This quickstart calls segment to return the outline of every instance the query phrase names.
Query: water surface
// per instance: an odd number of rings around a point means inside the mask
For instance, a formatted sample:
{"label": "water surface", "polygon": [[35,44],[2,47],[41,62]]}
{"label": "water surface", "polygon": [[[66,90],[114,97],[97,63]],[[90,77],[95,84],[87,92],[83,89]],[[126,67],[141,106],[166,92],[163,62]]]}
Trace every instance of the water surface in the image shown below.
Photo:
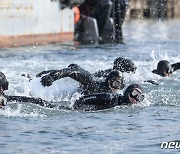
{"label": "water surface", "polygon": [[[94,112],[82,112],[65,110],[47,109],[35,105],[24,103],[13,103],[4,110],[0,111],[0,134],[0,149],[1,153],[24,153],[28,154],[37,153],[111,153],[135,153],[139,154],[150,153],[166,153],[179,152],[179,149],[171,149],[169,150],[160,148],[160,143],[166,141],[171,141],[180,140],[180,122],[179,118],[180,108],[180,71],[175,72],[171,78],[163,78],[150,72],[156,67],[159,60],[165,59],[173,63],[180,61],[180,21],[176,20],[164,21],[141,21],[135,20],[126,22],[123,27],[124,33],[124,45],[110,45],[84,46],[75,47],[71,46],[59,46],[59,44],[35,47],[25,47],[13,49],[0,49],[0,55],[1,71],[5,73],[10,83],[9,90],[5,93],[13,95],[22,95],[40,97],[46,100],[52,100],[56,101],[63,100],[69,100],[72,93],[74,94],[72,99],[76,99],[79,95],[76,91],[78,84],[69,78],[57,81],[50,87],[43,88],[39,83],[39,79],[34,79],[30,83],[26,77],[21,76],[21,74],[30,74],[32,78],[41,71],[51,69],[59,69],[67,67],[70,63],[76,63],[93,73],[101,69],[112,68],[114,59],[121,56],[132,60],[138,68],[136,74],[124,74],[126,87],[132,83],[140,83],[144,89],[146,96],[146,101],[137,106],[127,107],[116,107],[109,110]],[[154,80],[160,85],[152,85],[143,81]]]}

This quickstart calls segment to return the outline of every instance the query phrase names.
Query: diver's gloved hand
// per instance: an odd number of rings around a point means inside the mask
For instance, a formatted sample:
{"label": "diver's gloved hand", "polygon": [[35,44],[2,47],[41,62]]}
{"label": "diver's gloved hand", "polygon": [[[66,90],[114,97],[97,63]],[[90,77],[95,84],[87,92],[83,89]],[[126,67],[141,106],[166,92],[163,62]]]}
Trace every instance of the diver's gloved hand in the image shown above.
{"label": "diver's gloved hand", "polygon": [[44,87],[47,86],[51,86],[55,80],[54,79],[52,75],[50,74],[48,75],[46,75],[41,78],[41,82]]}
{"label": "diver's gloved hand", "polygon": [[0,108],[2,108],[7,105],[7,100],[4,96],[0,96]]}

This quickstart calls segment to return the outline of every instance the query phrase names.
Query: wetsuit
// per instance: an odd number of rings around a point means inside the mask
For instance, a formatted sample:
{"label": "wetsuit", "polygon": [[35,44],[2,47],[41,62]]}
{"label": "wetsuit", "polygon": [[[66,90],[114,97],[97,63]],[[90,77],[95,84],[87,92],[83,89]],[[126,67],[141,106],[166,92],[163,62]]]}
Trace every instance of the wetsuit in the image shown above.
{"label": "wetsuit", "polygon": [[52,102],[50,102],[40,99],[42,98],[37,98],[22,96],[18,96],[4,95],[4,96],[7,100],[7,102],[13,102],[11,101],[22,102],[26,102],[39,105],[42,106],[50,108],[53,108],[57,106]]}
{"label": "wetsuit", "polygon": [[159,75],[163,77],[169,76],[170,75],[177,70],[179,70],[180,68],[180,62],[172,64],[170,64],[170,62],[166,60],[162,60],[158,62],[157,69],[153,70],[152,72]]}
{"label": "wetsuit", "polygon": [[[58,70],[52,70],[48,71],[49,75],[46,75],[41,78],[41,82],[43,86],[51,86],[54,81],[64,77],[69,77],[77,81],[81,84],[80,88],[80,92],[81,92],[84,94],[88,94],[104,92],[112,92],[112,90],[110,89],[108,81],[103,81],[96,78],[89,72],[81,68],[79,65],[75,64],[72,64],[68,66],[69,67],[64,69]],[[123,81],[124,83],[123,77],[121,77],[122,87],[119,89],[123,89],[124,87]],[[43,72],[42,72],[37,75],[38,76],[40,76],[45,73]],[[47,71],[44,72],[47,73]]]}
{"label": "wetsuit", "polygon": [[[65,105],[64,108],[68,109],[79,110],[93,111],[97,110],[101,110],[110,108],[114,107],[118,105],[122,105],[127,104],[123,96],[119,94],[111,93],[99,93],[97,94],[86,95],[75,101],[73,108],[70,108],[66,106]],[[58,105],[62,102],[50,102],[40,99],[42,98],[37,98],[22,96],[10,96],[6,95],[4,96],[7,100],[7,102],[13,102],[11,101],[19,102],[30,103],[38,105],[49,108],[63,108],[63,107],[62,105]],[[2,105],[4,106],[9,103],[4,104]]]}
{"label": "wetsuit", "polygon": [[115,37],[115,42],[118,43],[123,43],[123,39],[122,28],[123,22],[124,22],[127,9],[128,5],[128,0],[111,0],[113,3],[112,15],[111,16],[113,17],[114,21]]}
{"label": "wetsuit", "polygon": [[[159,75],[163,77],[170,77],[172,74],[174,72],[179,69],[180,69],[180,62],[172,64],[170,64],[170,62],[166,60],[162,60],[158,62],[157,69],[153,70],[152,73]],[[152,83],[153,84],[158,85],[160,84],[152,80],[148,80],[144,82],[146,82]]]}
{"label": "wetsuit", "polygon": [[[70,67],[60,70],[54,70],[44,71],[36,75],[36,77],[40,77],[44,74],[50,73],[50,75],[45,77],[42,77],[42,81],[44,86],[51,86],[54,81],[59,79],[60,78],[69,76],[70,77],[81,83],[85,87],[82,89],[89,89],[88,86],[90,83],[90,89],[94,88],[96,86],[100,85],[99,89],[104,89],[103,86],[106,89],[110,89],[105,87],[108,87],[107,82],[101,82],[101,86],[99,83],[99,80],[97,83],[97,77],[100,78],[107,78],[108,74],[114,70],[115,70],[119,71],[123,73],[125,72],[130,73],[130,72],[135,73],[137,67],[134,64],[130,59],[122,58],[123,57],[118,57],[118,58],[114,60],[114,63],[113,68],[104,70],[100,70],[92,74],[89,72],[83,69],[79,66],[75,64],[72,64],[68,66]],[[98,90],[95,92],[105,92],[108,90]],[[122,81],[122,86],[124,85]],[[54,75],[57,73],[57,76]],[[123,88],[124,87],[120,88],[123,89]]]}
{"label": "wetsuit", "polygon": [[73,104],[73,109],[78,110],[99,110],[108,109],[116,106],[121,105],[127,104],[123,96],[119,94],[115,93],[100,93],[96,94],[86,95],[75,101],[74,106]]}
{"label": "wetsuit", "polygon": [[144,100],[143,90],[141,86],[137,84],[131,84],[125,90],[123,95],[116,93],[100,93],[88,95],[83,96],[76,100],[73,107],[76,110],[99,110],[108,109],[117,106],[122,105],[135,104]]}
{"label": "wetsuit", "polygon": [[[96,110],[100,110],[107,109],[120,105],[134,104],[135,103],[142,102],[144,99],[143,90],[140,85],[136,84],[132,84],[128,86],[124,92],[124,95],[123,95],[116,93],[107,93],[109,92],[103,93],[99,93],[87,95],[81,97],[77,100],[75,102],[72,108],[72,109],[76,110],[83,110],[87,111]],[[69,107],[61,105],[59,101],[59,103],[55,102],[50,102],[40,99],[42,98],[37,98],[22,96],[9,96],[5,95],[2,97],[6,98],[7,102],[13,101],[20,102],[26,102],[39,105],[44,107],[53,108],[61,108],[63,107],[67,109],[71,109]],[[2,101],[0,104],[3,106],[8,103],[6,103],[2,102],[6,99],[1,99]]]}

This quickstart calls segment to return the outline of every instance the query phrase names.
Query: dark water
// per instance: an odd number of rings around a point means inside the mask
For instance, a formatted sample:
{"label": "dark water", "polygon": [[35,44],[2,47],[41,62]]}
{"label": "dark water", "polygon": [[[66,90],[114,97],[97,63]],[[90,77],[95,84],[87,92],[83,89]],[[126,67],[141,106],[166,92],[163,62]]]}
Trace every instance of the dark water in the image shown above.
{"label": "dark water", "polygon": [[[126,86],[132,83],[138,83],[142,85],[146,94],[146,100],[142,103],[136,106],[128,107],[123,106],[104,111],[94,112],[82,112],[52,109],[46,109],[35,105],[20,103],[22,104],[15,103],[11,104],[4,110],[0,111],[0,153],[24,153],[28,154],[37,153],[109,153],[117,154],[122,153],[135,153],[139,154],[150,153],[178,153],[180,149],[160,149],[160,142],[180,140],[180,122],[179,118],[180,108],[180,71],[175,72],[171,78],[163,78],[151,73],[152,70],[156,68],[158,61],[164,59],[169,60],[171,63],[180,62],[180,21],[176,20],[164,21],[134,21],[125,23],[124,28],[125,45],[109,45],[87,46],[73,47],[54,45],[35,47],[26,47],[15,49],[1,49],[0,59],[1,67],[1,71],[5,73],[10,83],[9,90],[5,93],[15,95],[22,95],[40,97],[47,100],[69,100],[73,92],[73,100],[80,96],[78,93],[74,93],[78,84],[69,78],[55,82],[50,88],[44,88],[39,84],[39,80],[35,79],[29,83],[27,78],[21,76],[22,73],[29,74],[33,77],[41,71],[51,69],[58,69],[66,67],[71,63],[76,63],[87,69],[91,72],[112,67],[114,59],[120,56],[128,58],[134,61],[138,68],[135,75],[124,74]],[[155,80],[159,85],[154,85],[144,82],[146,80]]]}

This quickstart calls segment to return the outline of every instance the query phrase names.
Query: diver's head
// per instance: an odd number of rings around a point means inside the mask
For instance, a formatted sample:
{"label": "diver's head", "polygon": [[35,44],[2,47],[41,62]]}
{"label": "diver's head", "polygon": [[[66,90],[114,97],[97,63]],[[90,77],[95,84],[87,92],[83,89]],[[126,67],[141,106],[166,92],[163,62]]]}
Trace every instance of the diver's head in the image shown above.
{"label": "diver's head", "polygon": [[125,103],[130,104],[135,104],[139,102],[142,102],[144,99],[143,91],[142,87],[138,84],[132,84],[128,86],[124,93]]}
{"label": "diver's head", "polygon": [[108,84],[110,89],[114,92],[115,92],[124,88],[124,79],[122,73],[116,70],[112,70],[108,75],[106,79],[106,83]]}
{"label": "diver's head", "polygon": [[127,59],[120,57],[116,59],[115,59],[114,63],[113,70],[117,70],[123,73],[125,72],[130,73],[130,72],[135,73],[135,72],[137,68],[134,64],[130,59]]}
{"label": "diver's head", "polygon": [[155,73],[162,76],[163,77],[168,77],[173,73],[173,69],[169,61],[165,60],[161,60],[161,62],[160,60],[157,66],[157,69],[152,71],[154,72],[152,73]]}
{"label": "diver's head", "polygon": [[7,80],[5,75],[1,72],[0,73],[0,89],[1,91],[8,90],[8,86],[9,84]]}

